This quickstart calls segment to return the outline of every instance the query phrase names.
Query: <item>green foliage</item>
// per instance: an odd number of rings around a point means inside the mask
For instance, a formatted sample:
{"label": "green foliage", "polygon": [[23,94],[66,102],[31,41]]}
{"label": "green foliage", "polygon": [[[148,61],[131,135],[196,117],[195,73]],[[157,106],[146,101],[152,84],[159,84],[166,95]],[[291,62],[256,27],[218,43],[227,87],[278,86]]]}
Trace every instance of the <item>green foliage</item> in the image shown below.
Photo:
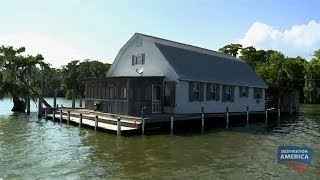
{"label": "green foliage", "polygon": [[240,44],[229,44],[231,45],[227,45],[219,49],[220,52],[221,50],[221,52],[229,54],[235,57],[238,55],[239,50],[243,49],[242,48],[242,45]]}

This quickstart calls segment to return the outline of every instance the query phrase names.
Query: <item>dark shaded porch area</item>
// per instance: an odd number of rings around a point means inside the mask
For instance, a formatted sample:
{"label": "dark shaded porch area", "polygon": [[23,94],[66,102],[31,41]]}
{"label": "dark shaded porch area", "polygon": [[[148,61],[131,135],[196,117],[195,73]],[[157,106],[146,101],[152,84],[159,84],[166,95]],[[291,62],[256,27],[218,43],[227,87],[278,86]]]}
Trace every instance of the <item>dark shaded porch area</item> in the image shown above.
{"label": "dark shaded porch area", "polygon": [[150,114],[154,112],[160,113],[163,112],[163,97],[162,93],[163,89],[163,77],[109,77],[105,78],[86,79],[85,104],[85,109],[96,110],[102,112],[117,114],[124,114],[136,116],[141,116],[142,112],[142,108],[145,107],[144,114]]}

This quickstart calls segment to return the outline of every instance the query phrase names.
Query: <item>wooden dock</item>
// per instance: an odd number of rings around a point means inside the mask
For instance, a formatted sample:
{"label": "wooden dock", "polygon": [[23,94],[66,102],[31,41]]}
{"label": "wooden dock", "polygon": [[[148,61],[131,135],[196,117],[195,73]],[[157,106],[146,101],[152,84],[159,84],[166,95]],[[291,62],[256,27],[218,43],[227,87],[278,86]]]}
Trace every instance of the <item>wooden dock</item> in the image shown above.
{"label": "wooden dock", "polygon": [[218,119],[225,119],[226,127],[229,128],[230,118],[234,120],[241,121],[246,120],[247,124],[252,121],[254,116],[258,116],[261,121],[265,119],[266,125],[268,122],[268,117],[277,114],[277,110],[271,109],[265,111],[253,112],[245,111],[247,112],[237,112],[229,113],[228,111],[225,113],[217,113],[211,114],[202,112],[197,114],[167,114],[163,113],[147,115],[142,117],[115,114],[99,112],[82,108],[45,108],[44,119],[50,119],[56,122],[71,124],[81,127],[83,126],[95,129],[96,130],[104,130],[108,131],[115,132],[119,135],[123,133],[145,134],[146,125],[149,128],[160,123],[161,124],[169,124],[170,132],[173,133],[174,127],[175,122],[192,121],[199,122],[204,132],[205,126],[209,121],[212,122]]}

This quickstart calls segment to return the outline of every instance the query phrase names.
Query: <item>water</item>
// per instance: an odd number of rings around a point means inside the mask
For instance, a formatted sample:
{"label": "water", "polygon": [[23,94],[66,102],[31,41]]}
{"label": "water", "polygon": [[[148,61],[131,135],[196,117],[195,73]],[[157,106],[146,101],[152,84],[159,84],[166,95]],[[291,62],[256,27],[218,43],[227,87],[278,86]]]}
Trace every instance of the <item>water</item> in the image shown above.
{"label": "water", "polygon": [[[263,123],[250,124],[250,127],[242,126],[228,129],[216,128],[209,130],[205,135],[201,135],[198,131],[175,135],[163,134],[159,135],[145,136],[118,137],[114,135],[102,132],[95,132],[89,129],[81,129],[73,126],[61,125],[50,121],[38,120],[34,104],[31,115],[15,114],[10,112],[11,102],[7,99],[0,101],[0,178],[9,179],[97,179],[187,179],[253,179],[257,178],[268,179],[319,179],[320,175],[320,105],[302,105],[302,116],[289,119],[267,126]],[[290,167],[276,163],[276,150],[279,145],[289,145],[310,146],[314,151],[312,166],[304,173],[300,173]],[[58,99],[58,104],[70,105],[70,102],[63,99]]]}

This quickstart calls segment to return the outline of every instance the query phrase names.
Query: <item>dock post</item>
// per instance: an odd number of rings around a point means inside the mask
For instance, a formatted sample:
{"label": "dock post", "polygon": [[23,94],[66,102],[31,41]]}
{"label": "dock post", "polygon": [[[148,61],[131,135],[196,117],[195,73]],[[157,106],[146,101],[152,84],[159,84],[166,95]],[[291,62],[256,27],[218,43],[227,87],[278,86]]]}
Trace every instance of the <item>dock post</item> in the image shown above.
{"label": "dock post", "polygon": [[204,107],[201,107],[201,113],[202,111],[201,116],[201,128],[203,134],[204,132]]}
{"label": "dock post", "polygon": [[142,135],[146,134],[145,133],[145,124],[144,111],[146,108],[147,107],[143,107],[141,112],[142,114]]}
{"label": "dock post", "polygon": [[55,109],[54,107],[52,114],[53,112],[53,122],[55,122]]}
{"label": "dock post", "polygon": [[70,111],[68,111],[68,114],[67,123],[69,126],[70,118]]}
{"label": "dock post", "polygon": [[266,125],[268,122],[268,113],[266,109],[265,113]]}
{"label": "dock post", "polygon": [[45,120],[47,120],[47,118],[48,112],[46,107],[45,112]]}
{"label": "dock post", "polygon": [[226,123],[226,128],[228,128],[229,122],[229,114],[228,107],[226,107],[226,119],[227,125]]}
{"label": "dock post", "polygon": [[249,106],[247,106],[246,116],[247,118],[247,125],[249,125]]}
{"label": "dock post", "polygon": [[82,114],[80,114],[79,117],[79,127],[83,126],[82,125],[82,117],[83,119]]}
{"label": "dock post", "polygon": [[56,108],[56,103],[57,91],[55,91],[53,103],[53,108]]}
{"label": "dock post", "polygon": [[117,136],[121,136],[121,121],[119,116],[117,119]]}
{"label": "dock post", "polygon": [[171,115],[170,124],[170,133],[173,134],[174,123],[174,119],[173,115]]}
{"label": "dock post", "polygon": [[62,123],[62,110],[60,110],[60,123]]}
{"label": "dock post", "polygon": [[94,128],[96,132],[98,125],[98,116],[95,116],[95,127]]}
{"label": "dock post", "polygon": [[280,120],[281,112],[280,113],[280,108],[278,108],[278,120]]}

